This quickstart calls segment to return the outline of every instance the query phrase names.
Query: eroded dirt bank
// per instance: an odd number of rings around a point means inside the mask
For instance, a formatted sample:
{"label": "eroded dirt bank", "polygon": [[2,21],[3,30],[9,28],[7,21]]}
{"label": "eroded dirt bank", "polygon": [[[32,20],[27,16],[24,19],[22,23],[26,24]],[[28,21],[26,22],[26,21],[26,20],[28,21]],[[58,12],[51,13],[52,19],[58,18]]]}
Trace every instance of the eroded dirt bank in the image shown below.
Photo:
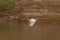
{"label": "eroded dirt bank", "polygon": [[[25,20],[29,18],[29,17],[33,17],[39,20],[41,20],[52,21],[50,20],[60,21],[60,13],[58,13],[60,9],[59,7],[60,7],[58,4],[60,2],[18,2],[16,3],[15,4],[14,10],[13,8],[12,12],[6,13],[5,13],[0,17],[0,21],[1,20],[14,21],[15,20],[16,21],[21,20]],[[58,12],[55,13],[56,9]],[[49,11],[53,10],[52,11],[52,12]],[[53,6],[52,7],[52,5],[53,5]],[[54,10],[55,10],[55,11],[54,12]]]}

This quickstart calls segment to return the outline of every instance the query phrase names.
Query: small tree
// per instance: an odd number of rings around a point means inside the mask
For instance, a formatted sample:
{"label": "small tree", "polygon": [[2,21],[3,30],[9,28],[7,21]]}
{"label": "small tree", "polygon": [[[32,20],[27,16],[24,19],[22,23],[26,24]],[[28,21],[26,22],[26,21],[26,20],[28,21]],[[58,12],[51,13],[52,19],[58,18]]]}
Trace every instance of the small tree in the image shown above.
{"label": "small tree", "polygon": [[8,11],[12,10],[14,6],[14,2],[16,1],[13,0],[0,0],[0,5],[1,9],[0,10],[3,11]]}

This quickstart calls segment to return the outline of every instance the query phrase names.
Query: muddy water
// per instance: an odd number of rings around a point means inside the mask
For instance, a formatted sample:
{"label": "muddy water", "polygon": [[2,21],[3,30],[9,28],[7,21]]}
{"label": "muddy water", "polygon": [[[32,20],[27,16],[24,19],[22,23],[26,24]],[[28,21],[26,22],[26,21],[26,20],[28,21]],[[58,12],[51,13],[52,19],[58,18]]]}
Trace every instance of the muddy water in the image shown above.
{"label": "muddy water", "polygon": [[1,22],[0,25],[0,40],[60,40],[60,22],[52,22],[54,23],[50,22],[52,23],[48,22],[37,22],[33,27],[29,27],[28,22],[18,22],[20,23],[16,22]]}

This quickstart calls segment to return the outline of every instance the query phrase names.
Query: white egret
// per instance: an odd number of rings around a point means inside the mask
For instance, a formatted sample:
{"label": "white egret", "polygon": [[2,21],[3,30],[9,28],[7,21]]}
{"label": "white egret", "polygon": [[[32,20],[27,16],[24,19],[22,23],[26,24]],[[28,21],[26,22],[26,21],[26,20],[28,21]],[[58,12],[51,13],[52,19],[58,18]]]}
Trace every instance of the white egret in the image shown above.
{"label": "white egret", "polygon": [[31,26],[31,27],[36,23],[37,19],[32,18],[30,19],[29,20],[29,26]]}

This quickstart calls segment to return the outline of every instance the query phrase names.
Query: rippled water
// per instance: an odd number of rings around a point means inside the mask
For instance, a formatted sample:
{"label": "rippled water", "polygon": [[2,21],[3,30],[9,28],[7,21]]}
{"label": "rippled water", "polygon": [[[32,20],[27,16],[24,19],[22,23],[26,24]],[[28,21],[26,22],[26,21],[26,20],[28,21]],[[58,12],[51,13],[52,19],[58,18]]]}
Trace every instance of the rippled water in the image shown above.
{"label": "rippled water", "polygon": [[45,22],[37,22],[33,27],[29,27],[28,22],[18,22],[20,23],[16,22],[1,22],[0,25],[0,40],[60,40],[60,21],[59,23],[55,23]]}

